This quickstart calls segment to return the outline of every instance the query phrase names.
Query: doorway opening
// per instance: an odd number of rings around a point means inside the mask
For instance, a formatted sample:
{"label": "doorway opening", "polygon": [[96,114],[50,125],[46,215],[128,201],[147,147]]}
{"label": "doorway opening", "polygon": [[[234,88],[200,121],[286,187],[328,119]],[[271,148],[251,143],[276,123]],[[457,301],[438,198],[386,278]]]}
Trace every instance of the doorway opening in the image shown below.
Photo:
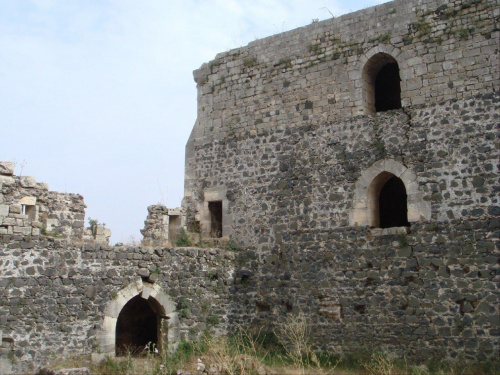
{"label": "doorway opening", "polygon": [[116,356],[122,356],[130,354],[137,356],[143,354],[148,350],[153,350],[158,347],[161,330],[161,320],[160,313],[161,309],[159,305],[154,299],[150,298],[146,300],[139,295],[137,295],[127,302],[119,314],[116,326],[116,345],[115,343]]}
{"label": "doorway opening", "polygon": [[208,203],[208,207],[210,214],[210,237],[215,238],[221,238],[223,235],[222,231],[223,227],[223,218],[222,201],[213,201]]}

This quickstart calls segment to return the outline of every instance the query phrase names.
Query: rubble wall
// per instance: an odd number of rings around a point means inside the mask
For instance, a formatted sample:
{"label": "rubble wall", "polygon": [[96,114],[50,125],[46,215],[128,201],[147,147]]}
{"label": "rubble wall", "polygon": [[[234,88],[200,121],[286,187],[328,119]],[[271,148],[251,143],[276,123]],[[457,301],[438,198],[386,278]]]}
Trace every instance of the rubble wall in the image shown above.
{"label": "rubble wall", "polygon": [[[424,1],[395,1],[252,42],[247,46],[223,53],[193,73],[198,89],[198,117],[186,148],[185,210],[193,214],[185,220],[201,224],[202,234],[207,233],[207,203],[221,200],[224,211],[223,235],[242,248],[249,248],[240,265],[248,274],[245,279],[246,292],[233,306],[232,318],[238,323],[256,319],[261,322],[280,321],[287,312],[303,310],[312,318],[318,348],[384,348],[421,359],[435,353],[449,358],[492,359],[499,347],[499,267],[498,128],[499,124],[498,3],[494,1]],[[385,231],[366,223],[358,206],[367,206],[368,194],[360,197],[377,175],[367,179],[373,169],[408,179],[407,192],[415,204],[407,209],[413,215],[408,227]],[[398,64],[401,83],[401,109],[371,114],[366,94],[371,59],[380,54],[392,57]]]}
{"label": "rubble wall", "polygon": [[114,247],[94,244],[73,245],[63,240],[48,237],[41,240],[10,239],[0,245],[0,329],[5,340],[12,340],[12,345],[0,355],[2,361],[11,363],[14,373],[28,373],[38,366],[44,365],[56,355],[61,358],[74,354],[83,355],[97,354],[105,352],[99,341],[107,306],[116,299],[120,291],[139,280],[149,285],[157,285],[176,303],[179,320],[179,334],[181,340],[196,340],[207,329],[214,329],[221,334],[226,332],[228,320],[229,286],[233,284],[233,253],[226,253],[219,249]]}
{"label": "rubble wall", "polygon": [[[83,196],[79,194],[65,193],[50,191],[48,185],[37,181],[32,176],[14,176],[13,164],[9,162],[1,162],[0,175],[0,233],[6,240],[12,236],[33,236],[36,240],[41,233],[50,233],[55,236],[66,238],[82,238],[85,232],[85,206]],[[26,205],[32,211],[26,212]]]}

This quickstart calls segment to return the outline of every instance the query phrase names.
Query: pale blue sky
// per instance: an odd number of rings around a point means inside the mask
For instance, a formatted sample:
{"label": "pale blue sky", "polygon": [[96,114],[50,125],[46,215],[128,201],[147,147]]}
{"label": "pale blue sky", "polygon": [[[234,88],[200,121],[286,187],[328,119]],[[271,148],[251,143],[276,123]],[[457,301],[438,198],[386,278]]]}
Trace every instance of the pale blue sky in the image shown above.
{"label": "pale blue sky", "polygon": [[16,174],[20,173],[22,161],[27,160],[21,174],[34,176],[39,181],[48,183],[51,190],[83,194],[87,207],[87,215],[107,224],[113,232],[112,242],[127,242],[132,236],[139,240],[148,205],[160,202],[170,207],[179,207],[183,193],[184,149],[196,116],[196,87],[191,72],[215,57],[217,53],[248,44],[252,40],[309,24],[314,19],[324,19],[371,6],[384,2],[375,0],[74,0],[0,0],[0,160],[17,160]]}

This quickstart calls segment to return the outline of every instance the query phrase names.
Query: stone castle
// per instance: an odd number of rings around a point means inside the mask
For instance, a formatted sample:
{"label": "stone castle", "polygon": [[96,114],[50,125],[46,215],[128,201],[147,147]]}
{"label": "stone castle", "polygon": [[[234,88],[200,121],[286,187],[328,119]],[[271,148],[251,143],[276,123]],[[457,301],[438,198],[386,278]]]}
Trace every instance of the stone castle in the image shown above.
{"label": "stone castle", "polygon": [[[122,354],[123,347],[155,342],[161,350],[174,349],[181,340],[196,340],[205,329],[224,335],[238,325],[258,325],[270,330],[288,314],[303,311],[311,321],[315,349],[350,352],[382,349],[415,359],[436,357],[470,361],[496,360],[500,348],[499,151],[499,71],[500,8],[497,0],[398,0],[266,38],[221,54],[194,72],[198,93],[198,117],[186,147],[185,197],[180,208],[149,206],[142,246],[108,246],[109,230],[98,225],[84,229],[84,204],[81,195],[56,193],[29,177],[14,176],[10,163],[0,163],[0,343],[0,374],[24,373],[53,355],[90,354],[96,359]],[[177,239],[185,238],[211,247],[174,247]]]}

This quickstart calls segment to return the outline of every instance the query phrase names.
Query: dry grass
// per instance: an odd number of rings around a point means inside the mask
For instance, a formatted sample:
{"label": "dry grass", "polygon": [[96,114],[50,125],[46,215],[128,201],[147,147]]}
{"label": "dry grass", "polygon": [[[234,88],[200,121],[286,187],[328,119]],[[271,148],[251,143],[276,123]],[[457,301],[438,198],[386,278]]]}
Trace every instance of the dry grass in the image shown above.
{"label": "dry grass", "polygon": [[440,360],[430,361],[426,363],[410,364],[403,358],[397,358],[386,351],[364,352],[343,356],[327,353],[318,354],[313,351],[310,336],[310,325],[306,316],[301,313],[288,315],[284,321],[276,326],[274,333],[263,334],[261,330],[247,330],[240,327],[236,333],[229,337],[213,337],[206,335],[197,343],[182,342],[176,352],[171,355],[166,354],[154,355],[150,353],[140,358],[134,357],[130,354],[119,358],[107,358],[98,364],[91,364],[88,356],[71,357],[64,359],[54,356],[48,368],[56,370],[64,368],[81,367],[90,367],[92,375],[168,375],[180,373],[201,374],[197,369],[197,358],[209,373],[224,375],[362,375],[492,375],[500,373],[498,363],[468,364],[449,364]]}

